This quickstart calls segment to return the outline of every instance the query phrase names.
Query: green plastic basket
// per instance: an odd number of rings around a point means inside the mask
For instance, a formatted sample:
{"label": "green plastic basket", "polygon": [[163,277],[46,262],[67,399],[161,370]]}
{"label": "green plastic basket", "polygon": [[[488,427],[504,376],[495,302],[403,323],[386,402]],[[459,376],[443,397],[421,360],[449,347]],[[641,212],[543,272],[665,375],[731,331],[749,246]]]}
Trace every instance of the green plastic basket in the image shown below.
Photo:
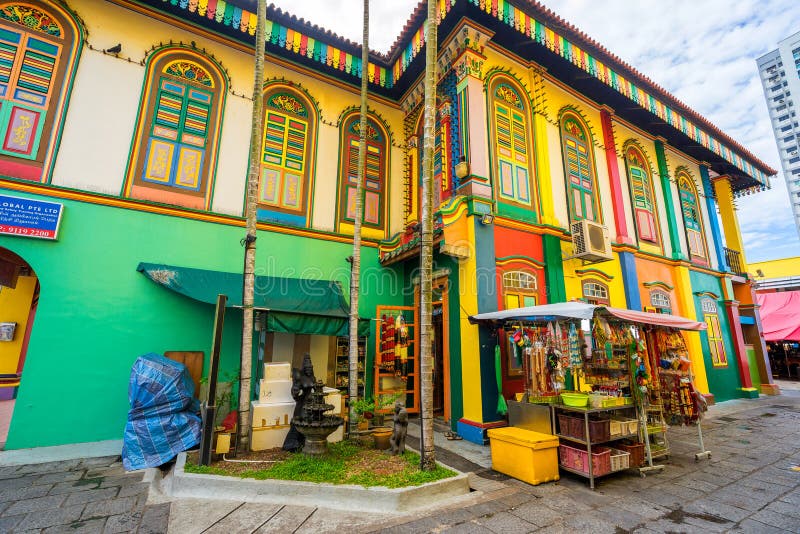
{"label": "green plastic basket", "polygon": [[564,405],[574,407],[583,407],[587,406],[589,400],[588,395],[581,393],[560,393],[561,399]]}

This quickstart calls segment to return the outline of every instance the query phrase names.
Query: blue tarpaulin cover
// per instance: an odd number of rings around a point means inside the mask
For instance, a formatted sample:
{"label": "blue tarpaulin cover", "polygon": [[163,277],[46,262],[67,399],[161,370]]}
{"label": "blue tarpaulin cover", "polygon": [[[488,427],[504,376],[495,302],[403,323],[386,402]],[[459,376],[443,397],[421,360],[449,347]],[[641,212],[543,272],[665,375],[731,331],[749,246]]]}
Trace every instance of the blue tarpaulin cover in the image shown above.
{"label": "blue tarpaulin cover", "polygon": [[199,406],[197,399],[193,397],[194,385],[184,365],[157,354],[147,354],[138,358],[132,368],[129,384],[129,396],[130,408],[124,434],[122,455],[123,465],[127,471],[159,466],[171,460],[179,453],[197,445],[200,441],[201,419],[197,413]]}

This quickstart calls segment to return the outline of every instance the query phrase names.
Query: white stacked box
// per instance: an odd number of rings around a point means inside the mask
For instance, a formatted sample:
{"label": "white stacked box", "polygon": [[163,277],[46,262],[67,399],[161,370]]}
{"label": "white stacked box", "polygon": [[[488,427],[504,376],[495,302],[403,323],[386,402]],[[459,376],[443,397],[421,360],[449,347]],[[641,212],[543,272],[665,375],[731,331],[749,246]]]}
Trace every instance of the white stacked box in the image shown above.
{"label": "white stacked box", "polygon": [[264,363],[264,380],[291,380],[291,364],[287,362],[277,362],[273,363]]}
{"label": "white stacked box", "polygon": [[291,395],[291,369],[289,363],[266,363],[264,367],[264,376],[259,385],[259,402],[251,401],[251,437],[250,448],[254,451],[282,447],[289,430],[295,407],[295,402]]}
{"label": "white stacked box", "polygon": [[[325,413],[329,415],[341,415],[342,403],[342,395],[339,389],[325,387],[323,391],[325,394],[325,402],[334,406],[334,409]],[[329,443],[333,443],[342,441],[344,433],[344,425],[341,425],[336,431],[329,435],[327,439]]]}
{"label": "white stacked box", "polygon": [[262,379],[259,383],[259,403],[278,403],[293,402],[293,398],[291,394],[292,381],[282,379],[272,380]]}

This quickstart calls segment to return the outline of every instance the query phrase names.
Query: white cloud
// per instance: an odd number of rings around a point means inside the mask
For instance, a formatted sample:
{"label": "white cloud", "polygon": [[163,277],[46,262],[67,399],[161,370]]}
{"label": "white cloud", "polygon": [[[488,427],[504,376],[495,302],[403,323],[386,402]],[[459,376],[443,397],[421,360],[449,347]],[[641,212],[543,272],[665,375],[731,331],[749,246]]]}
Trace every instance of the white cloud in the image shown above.
{"label": "white cloud", "polygon": [[[777,47],[777,42],[800,29],[800,3],[796,0],[706,0],[634,1],[626,0],[551,0],[545,2],[548,7],[670,92],[774,168],[779,168],[779,159],[754,59]],[[784,180],[781,173],[772,180],[773,190],[739,199],[738,212],[748,261],[757,261],[800,254],[800,241],[794,228]],[[271,0],[278,6],[355,42],[361,42],[362,2],[354,0]],[[400,33],[417,4],[416,0],[373,1],[370,16],[370,49],[386,52]]]}

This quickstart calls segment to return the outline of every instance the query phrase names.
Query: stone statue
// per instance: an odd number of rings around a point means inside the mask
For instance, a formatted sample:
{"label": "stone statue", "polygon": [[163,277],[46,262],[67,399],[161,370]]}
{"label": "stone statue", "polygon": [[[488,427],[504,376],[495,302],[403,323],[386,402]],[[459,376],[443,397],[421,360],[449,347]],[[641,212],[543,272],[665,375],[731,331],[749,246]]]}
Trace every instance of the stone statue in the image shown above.
{"label": "stone statue", "polygon": [[407,433],[408,421],[408,413],[401,401],[397,401],[394,408],[393,431],[390,439],[391,451],[392,455],[403,454],[405,451],[405,442]]}
{"label": "stone statue", "polygon": [[291,393],[296,403],[291,426],[283,445],[283,449],[287,451],[294,452],[299,451],[303,447],[305,440],[304,435],[297,430],[294,424],[294,419],[302,416],[305,404],[310,400],[316,381],[314,374],[313,365],[309,353],[305,353],[301,369],[292,368],[292,386]]}

